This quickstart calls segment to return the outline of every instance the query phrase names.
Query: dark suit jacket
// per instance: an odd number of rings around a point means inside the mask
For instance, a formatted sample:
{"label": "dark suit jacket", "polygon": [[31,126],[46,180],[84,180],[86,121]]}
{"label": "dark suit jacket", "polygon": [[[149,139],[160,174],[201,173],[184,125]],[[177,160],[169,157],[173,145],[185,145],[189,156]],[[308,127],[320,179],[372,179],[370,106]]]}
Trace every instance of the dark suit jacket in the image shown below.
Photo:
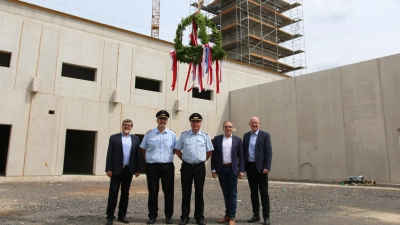
{"label": "dark suit jacket", "polygon": [[[259,130],[255,146],[255,161],[257,169],[260,174],[265,169],[266,169],[270,171],[272,159],[272,152],[271,139],[269,133],[265,132],[266,131]],[[250,138],[251,132],[249,132],[244,134],[243,141],[243,145],[245,161],[247,163],[248,158],[249,154],[249,150]]]}
{"label": "dark suit jacket", "polygon": [[[242,141],[239,137],[232,135],[232,144],[231,161],[234,174],[235,174],[237,177],[239,172],[244,172],[244,159],[243,150],[242,145],[243,147]],[[211,169],[216,171],[217,174],[219,174],[222,168],[223,160],[223,144],[222,146],[223,138],[224,133],[223,135],[219,135],[214,137],[214,149],[213,153],[211,157]]]}
{"label": "dark suit jacket", "polygon": [[[123,149],[122,144],[121,133],[117,133],[110,136],[108,149],[107,153],[106,164],[105,172],[110,171],[114,174],[120,174],[122,170],[123,166]],[[140,165],[139,138],[131,133],[130,135],[132,142],[132,144],[129,162],[129,171],[133,176],[136,172],[140,172]]]}

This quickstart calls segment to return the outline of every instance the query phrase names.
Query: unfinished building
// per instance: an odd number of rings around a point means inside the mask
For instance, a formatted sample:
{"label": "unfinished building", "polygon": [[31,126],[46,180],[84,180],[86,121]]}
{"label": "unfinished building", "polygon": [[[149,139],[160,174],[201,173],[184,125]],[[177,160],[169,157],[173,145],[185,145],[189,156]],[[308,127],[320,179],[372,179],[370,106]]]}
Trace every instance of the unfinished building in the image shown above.
{"label": "unfinished building", "polygon": [[[306,73],[306,61],[303,19],[302,0],[215,0],[210,3],[206,1],[206,5],[202,6],[201,9],[206,12],[212,22],[218,26],[222,36],[222,41],[223,49],[228,53],[227,57],[244,63],[258,66],[293,76],[304,74]],[[197,7],[198,5],[193,1],[192,6]]]}

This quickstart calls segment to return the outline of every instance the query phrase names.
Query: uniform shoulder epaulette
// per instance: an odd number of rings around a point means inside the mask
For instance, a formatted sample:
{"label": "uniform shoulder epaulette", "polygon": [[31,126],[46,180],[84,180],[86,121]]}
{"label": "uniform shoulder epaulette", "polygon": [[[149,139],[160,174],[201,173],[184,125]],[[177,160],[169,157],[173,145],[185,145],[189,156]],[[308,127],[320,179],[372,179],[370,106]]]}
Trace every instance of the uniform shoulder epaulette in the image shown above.
{"label": "uniform shoulder epaulette", "polygon": [[205,134],[209,136],[209,134],[208,133],[203,131]]}
{"label": "uniform shoulder epaulette", "polygon": [[177,133],[175,131],[170,129],[173,133]]}
{"label": "uniform shoulder epaulette", "polygon": [[184,134],[188,132],[189,131],[184,131],[180,134]]}
{"label": "uniform shoulder epaulette", "polygon": [[150,130],[146,132],[146,134],[150,133],[152,130],[151,128]]}

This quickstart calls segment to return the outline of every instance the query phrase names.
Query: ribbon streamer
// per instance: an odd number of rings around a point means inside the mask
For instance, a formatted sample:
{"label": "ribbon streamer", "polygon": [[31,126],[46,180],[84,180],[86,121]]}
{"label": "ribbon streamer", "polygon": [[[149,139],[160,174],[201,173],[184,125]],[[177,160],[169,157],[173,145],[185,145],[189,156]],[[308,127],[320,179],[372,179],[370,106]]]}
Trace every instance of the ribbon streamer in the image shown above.
{"label": "ribbon streamer", "polygon": [[177,77],[177,62],[176,51],[172,51],[171,50],[170,55],[172,59],[172,64],[171,69],[173,72],[172,91],[173,90],[174,90],[176,85]]}

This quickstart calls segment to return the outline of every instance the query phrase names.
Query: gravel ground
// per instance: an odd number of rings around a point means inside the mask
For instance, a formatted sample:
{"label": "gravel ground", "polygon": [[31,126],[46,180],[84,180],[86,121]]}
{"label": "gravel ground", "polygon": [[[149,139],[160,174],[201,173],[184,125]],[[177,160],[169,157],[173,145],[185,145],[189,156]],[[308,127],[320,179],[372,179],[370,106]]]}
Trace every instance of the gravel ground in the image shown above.
{"label": "gravel ground", "polygon": [[[270,181],[269,190],[271,205],[271,224],[278,225],[350,224],[354,225],[375,224],[400,224],[400,186],[352,186],[336,184],[320,184]],[[0,185],[0,224],[104,224],[109,181],[59,181],[55,182],[47,181],[31,181],[27,182],[17,181],[2,181]],[[130,201],[127,218],[134,224],[144,224],[147,220],[147,189],[145,175],[133,180],[130,193]],[[206,178],[205,191],[205,214],[207,224],[216,224],[216,221],[224,216],[224,204],[221,190],[217,179]],[[246,224],[246,220],[252,217],[249,188],[246,180],[239,180],[238,193],[237,224]],[[181,197],[180,178],[175,177],[175,205],[173,218],[175,224],[179,223]],[[160,192],[159,203],[159,216],[156,224],[162,224],[164,220],[163,194]],[[191,217],[193,216],[194,205],[192,200]],[[195,220],[191,218],[190,224],[195,224]],[[114,224],[122,224],[115,220]]]}

